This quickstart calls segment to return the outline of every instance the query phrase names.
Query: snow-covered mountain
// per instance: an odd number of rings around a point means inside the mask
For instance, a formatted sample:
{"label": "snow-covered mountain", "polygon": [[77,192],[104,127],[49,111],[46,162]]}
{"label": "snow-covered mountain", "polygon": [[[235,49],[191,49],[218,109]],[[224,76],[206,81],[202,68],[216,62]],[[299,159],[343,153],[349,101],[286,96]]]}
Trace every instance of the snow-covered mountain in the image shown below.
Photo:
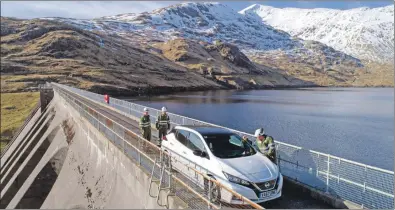
{"label": "snow-covered mountain", "polygon": [[273,26],[275,28],[285,31],[294,36],[307,40],[311,40],[318,41],[332,47],[337,50],[341,51],[358,58],[363,59],[382,62],[394,62],[394,5],[372,9],[365,7],[347,10],[323,9],[310,9],[288,8],[283,9],[260,5],[255,4],[239,12],[240,13],[252,19],[261,20],[266,24]]}
{"label": "snow-covered mountain", "polygon": [[320,43],[316,43],[312,45],[304,40],[293,37],[289,34],[264,23],[259,19],[241,14],[229,7],[219,3],[182,3],[149,12],[134,14],[124,14],[99,18],[90,20],[68,19],[62,18],[47,18],[69,23],[84,29],[101,31],[110,34],[114,33],[127,38],[132,42],[136,42],[136,44],[147,43],[153,40],[165,41],[180,37],[200,40],[212,43],[216,40],[219,40],[235,44],[246,53],[256,52],[263,53],[270,55],[272,59],[276,59],[278,54],[285,54],[290,57],[299,57],[302,55],[304,59],[314,58],[323,69],[329,66],[344,63],[360,66],[362,65],[358,59]]}
{"label": "snow-covered mountain", "polygon": [[259,21],[245,17],[227,6],[219,3],[183,3],[152,11],[151,13],[126,14],[104,17],[92,20],[84,20],[66,19],[56,18],[58,20],[70,23],[81,27],[85,29],[112,32],[123,35],[129,32],[143,32],[143,36],[148,36],[163,40],[179,37],[198,39],[211,42],[217,39],[229,42],[239,42],[245,47],[249,46],[264,50],[289,49],[301,45],[300,43],[291,39],[289,34],[267,25],[259,23]]}

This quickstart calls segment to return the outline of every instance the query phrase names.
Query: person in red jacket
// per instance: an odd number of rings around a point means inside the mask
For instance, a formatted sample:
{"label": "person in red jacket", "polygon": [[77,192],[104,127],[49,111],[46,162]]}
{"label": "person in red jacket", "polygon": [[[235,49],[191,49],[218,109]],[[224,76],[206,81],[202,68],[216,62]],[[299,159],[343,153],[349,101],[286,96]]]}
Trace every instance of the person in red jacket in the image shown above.
{"label": "person in red jacket", "polygon": [[104,96],[105,103],[106,102],[108,105],[109,103],[109,97],[106,93]]}

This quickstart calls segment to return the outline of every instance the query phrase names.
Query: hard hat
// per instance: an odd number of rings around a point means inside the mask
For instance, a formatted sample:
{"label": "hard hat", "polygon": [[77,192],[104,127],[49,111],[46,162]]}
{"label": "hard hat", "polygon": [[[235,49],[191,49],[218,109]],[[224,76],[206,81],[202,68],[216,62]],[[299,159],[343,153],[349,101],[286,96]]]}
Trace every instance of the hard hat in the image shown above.
{"label": "hard hat", "polygon": [[255,135],[254,136],[256,137],[264,135],[265,133],[263,128],[260,128],[255,131]]}
{"label": "hard hat", "polygon": [[144,112],[148,112],[149,111],[147,107],[145,107],[144,110]]}
{"label": "hard hat", "polygon": [[161,111],[162,110],[164,112],[168,111],[167,110],[166,107],[162,107]]}

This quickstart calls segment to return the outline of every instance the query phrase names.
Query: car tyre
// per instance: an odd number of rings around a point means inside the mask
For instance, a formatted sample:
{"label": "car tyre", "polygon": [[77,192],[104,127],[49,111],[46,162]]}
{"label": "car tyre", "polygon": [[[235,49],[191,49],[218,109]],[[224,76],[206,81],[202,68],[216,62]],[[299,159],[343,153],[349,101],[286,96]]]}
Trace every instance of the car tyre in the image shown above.
{"label": "car tyre", "polygon": [[[213,182],[209,182],[209,180],[208,179],[204,179],[204,187],[207,197],[209,197],[211,202],[216,203],[220,202],[221,198],[221,195],[220,188],[217,184]],[[209,188],[209,183],[212,186]],[[211,177],[212,179],[216,180],[215,178]],[[211,189],[211,192],[208,190]]]}

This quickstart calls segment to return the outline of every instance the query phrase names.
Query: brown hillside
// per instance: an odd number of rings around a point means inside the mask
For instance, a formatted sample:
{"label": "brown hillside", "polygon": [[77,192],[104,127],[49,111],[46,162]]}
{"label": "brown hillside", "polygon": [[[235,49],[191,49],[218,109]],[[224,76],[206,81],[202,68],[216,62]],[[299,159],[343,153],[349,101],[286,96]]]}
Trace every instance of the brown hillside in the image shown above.
{"label": "brown hillside", "polygon": [[222,86],[193,72],[189,72],[186,68],[149,52],[129,45],[123,38],[116,36],[111,37],[103,34],[84,31],[68,25],[46,20],[18,20],[7,18],[1,18],[1,54],[2,92],[10,92],[24,90],[30,87],[36,86],[38,82],[53,81],[64,83],[87,89],[113,91],[120,91],[125,94],[149,87],[164,87],[161,89],[202,89],[207,88],[214,89]]}

